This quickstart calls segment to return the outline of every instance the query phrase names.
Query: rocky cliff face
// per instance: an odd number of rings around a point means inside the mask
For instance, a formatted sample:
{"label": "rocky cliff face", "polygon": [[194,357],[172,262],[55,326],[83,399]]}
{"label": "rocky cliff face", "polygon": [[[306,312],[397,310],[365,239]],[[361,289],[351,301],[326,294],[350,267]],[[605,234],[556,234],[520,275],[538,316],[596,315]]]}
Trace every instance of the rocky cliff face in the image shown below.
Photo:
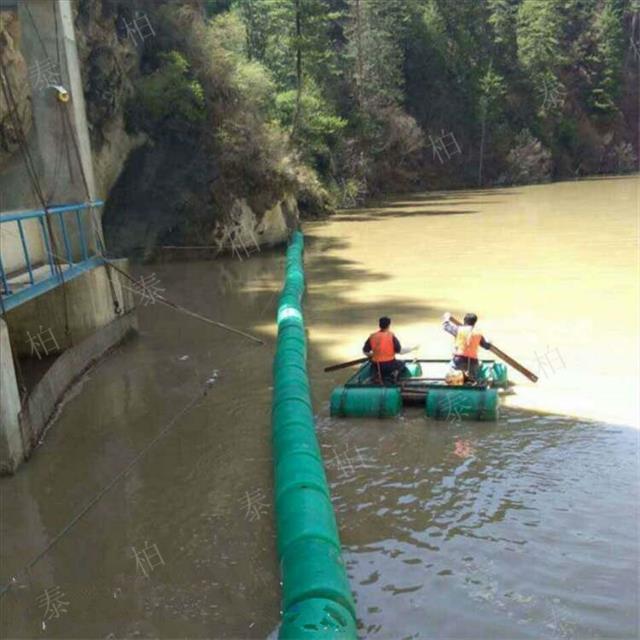
{"label": "rocky cliff face", "polygon": [[144,143],[144,136],[131,134],[126,131],[124,120],[124,108],[126,101],[133,93],[133,84],[139,73],[139,56],[128,41],[118,36],[117,28],[119,17],[116,5],[99,0],[81,0],[78,4],[78,9],[75,26],[82,71],[87,113],[87,118],[91,139],[97,187],[102,197],[107,197],[121,172],[126,161],[132,151]]}
{"label": "rocky cliff face", "polygon": [[[174,128],[152,127],[128,117],[140,82],[154,73],[162,56],[181,45],[171,33],[169,19],[177,5],[169,0],[78,0],[76,26],[97,184],[107,203],[103,218],[108,248],[115,253],[150,252],[159,244],[213,245],[224,251],[235,251],[242,245],[282,243],[297,224],[299,215],[295,194],[295,179],[273,186],[267,177],[258,177],[251,193],[233,193],[219,188],[220,160],[199,130],[178,131]],[[181,10],[191,10],[190,21],[202,20],[200,2],[182,2]],[[206,124],[216,126],[214,118]]]}
{"label": "rocky cliff face", "polygon": [[22,128],[27,137],[32,127],[31,92],[27,66],[24,58],[20,50],[20,27],[17,13],[13,11],[0,11],[0,59],[2,63],[2,67],[6,72],[9,86],[4,88],[11,92],[16,106],[16,110],[12,117],[5,96],[5,91],[0,91],[0,170],[2,170],[19,148],[15,117],[22,124]]}

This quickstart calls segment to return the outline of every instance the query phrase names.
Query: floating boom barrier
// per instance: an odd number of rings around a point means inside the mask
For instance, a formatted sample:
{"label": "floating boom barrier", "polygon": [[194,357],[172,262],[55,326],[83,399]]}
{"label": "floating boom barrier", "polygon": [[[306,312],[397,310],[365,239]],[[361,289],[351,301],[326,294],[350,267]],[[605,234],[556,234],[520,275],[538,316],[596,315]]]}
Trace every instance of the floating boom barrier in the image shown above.
{"label": "floating boom barrier", "polygon": [[285,283],[279,299],[277,314],[278,336],[273,368],[272,436],[275,474],[274,499],[277,529],[277,549],[281,570],[282,596],[282,621],[278,637],[283,640],[357,640],[355,606],[342,557],[339,536],[315,428],[306,363],[306,339],[301,301],[304,290],[303,250],[304,246],[303,233],[295,232],[287,249]]}

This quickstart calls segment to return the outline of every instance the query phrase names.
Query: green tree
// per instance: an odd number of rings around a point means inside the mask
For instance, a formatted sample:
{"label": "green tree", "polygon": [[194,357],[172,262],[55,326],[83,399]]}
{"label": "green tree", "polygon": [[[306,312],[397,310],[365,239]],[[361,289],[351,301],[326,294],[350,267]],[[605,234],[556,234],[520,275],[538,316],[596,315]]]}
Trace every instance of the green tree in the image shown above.
{"label": "green tree", "polygon": [[494,71],[492,62],[480,82],[481,96],[479,101],[481,118],[481,137],[479,157],[478,184],[482,186],[483,174],[483,164],[484,158],[487,122],[495,119],[501,113],[500,103],[506,91],[505,83],[502,77]]}
{"label": "green tree", "polygon": [[516,33],[518,4],[518,0],[488,0],[487,4],[490,14],[488,21],[492,28],[493,34],[493,41],[497,46],[505,55],[514,56],[517,50]]}
{"label": "green tree", "polygon": [[624,0],[604,0],[602,9],[595,19],[595,39],[597,43],[595,64],[596,68],[596,81],[591,96],[591,104],[598,111],[604,113],[610,113],[617,110],[616,103],[620,95],[622,76],[622,65],[624,57],[625,45],[623,22],[624,9],[627,4]]}
{"label": "green tree", "polygon": [[206,115],[204,93],[201,84],[192,76],[189,64],[183,55],[175,50],[160,56],[161,66],[153,73],[140,80],[136,94],[129,104],[128,115],[132,124],[148,131],[155,129],[187,130],[198,126],[203,122]]}
{"label": "green tree", "polygon": [[402,102],[404,79],[403,73],[404,53],[403,43],[412,13],[412,3],[399,0],[349,0],[349,23],[346,31],[348,40],[347,53],[352,63],[351,74],[359,107],[367,109],[373,104],[379,106]]}
{"label": "green tree", "polygon": [[296,90],[281,92],[276,99],[276,105],[280,119],[284,126],[292,129],[296,113],[298,118],[297,133],[299,140],[305,142],[300,146],[304,157],[325,174],[330,170],[332,148],[338,143],[338,137],[347,125],[347,121],[337,116],[330,107],[317,86],[313,81],[308,80],[303,93],[299,96]]}
{"label": "green tree", "polygon": [[559,76],[559,70],[567,61],[564,51],[562,36],[563,32],[563,0],[524,0],[518,9],[517,24],[518,59],[535,91],[540,105],[539,113],[543,116],[558,110],[564,102],[565,88]]}
{"label": "green tree", "polygon": [[532,73],[540,73],[546,70],[555,70],[564,60],[562,39],[562,14],[563,0],[524,0],[518,9],[517,22],[517,34],[518,56],[523,68]]}

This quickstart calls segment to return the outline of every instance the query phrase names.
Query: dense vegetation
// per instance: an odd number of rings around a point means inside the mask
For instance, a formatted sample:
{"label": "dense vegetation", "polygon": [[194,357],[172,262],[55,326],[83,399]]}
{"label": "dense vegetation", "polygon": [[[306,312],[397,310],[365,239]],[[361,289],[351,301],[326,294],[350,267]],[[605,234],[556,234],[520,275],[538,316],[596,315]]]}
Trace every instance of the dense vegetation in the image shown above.
{"label": "dense vegetation", "polygon": [[327,210],[327,203],[347,207],[384,191],[514,183],[637,170],[639,63],[640,59],[640,0],[188,0],[167,0],[150,8],[158,35],[147,47],[142,64],[143,75],[128,109],[128,125],[158,140],[174,137],[193,148],[193,158],[204,154],[214,199],[222,207],[228,194],[245,198],[262,211],[283,189],[296,192],[303,212],[312,215]]}

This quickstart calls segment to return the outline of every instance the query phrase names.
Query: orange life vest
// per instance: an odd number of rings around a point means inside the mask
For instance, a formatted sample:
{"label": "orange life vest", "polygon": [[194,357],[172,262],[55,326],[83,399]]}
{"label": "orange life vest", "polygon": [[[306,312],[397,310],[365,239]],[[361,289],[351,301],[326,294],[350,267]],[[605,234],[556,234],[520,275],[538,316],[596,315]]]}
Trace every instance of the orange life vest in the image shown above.
{"label": "orange life vest", "polygon": [[482,337],[482,333],[476,332],[474,328],[468,325],[464,325],[459,327],[458,326],[457,334],[455,337],[455,355],[459,356],[463,356],[474,359],[478,359],[478,350]]}
{"label": "orange life vest", "polygon": [[394,336],[392,332],[385,330],[381,330],[370,335],[369,340],[373,354],[371,359],[375,362],[387,362],[395,359]]}

